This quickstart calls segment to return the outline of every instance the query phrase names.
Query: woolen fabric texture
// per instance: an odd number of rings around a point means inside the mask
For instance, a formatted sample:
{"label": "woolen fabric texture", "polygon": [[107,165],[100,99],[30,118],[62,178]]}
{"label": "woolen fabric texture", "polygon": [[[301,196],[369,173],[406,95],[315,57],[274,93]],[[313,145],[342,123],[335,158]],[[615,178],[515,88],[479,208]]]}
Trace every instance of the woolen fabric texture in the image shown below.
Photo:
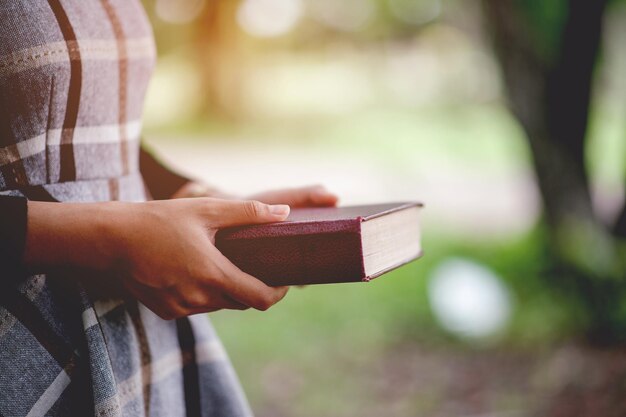
{"label": "woolen fabric texture", "polygon": [[[24,197],[31,200],[67,202],[144,201],[150,197],[139,167],[141,120],[144,96],[155,61],[155,47],[150,25],[139,0],[12,0],[0,2],[0,195]],[[85,272],[61,276],[43,275],[19,277],[12,270],[8,259],[0,260],[0,416],[199,416],[234,417],[251,415],[234,372],[206,314],[170,321],[162,320],[115,285],[117,276]],[[16,222],[25,223],[26,213],[23,200],[15,200],[13,209],[2,210]],[[11,242],[14,257],[24,247],[17,234],[1,236],[4,243]]]}

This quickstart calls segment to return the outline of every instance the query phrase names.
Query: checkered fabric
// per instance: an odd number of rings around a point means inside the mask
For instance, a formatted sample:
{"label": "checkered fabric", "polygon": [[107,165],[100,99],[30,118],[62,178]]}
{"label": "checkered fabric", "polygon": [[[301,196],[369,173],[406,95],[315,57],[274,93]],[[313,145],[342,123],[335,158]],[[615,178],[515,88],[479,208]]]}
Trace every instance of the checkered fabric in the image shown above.
{"label": "checkered fabric", "polygon": [[[138,163],[143,98],[154,63],[155,51],[151,28],[139,0],[0,0],[0,194],[22,196],[32,200],[57,201],[142,201],[147,198]],[[117,278],[86,271],[77,276],[38,275],[19,279],[0,267],[0,416],[225,416],[234,417],[251,415],[231,365],[205,314],[166,322],[119,290],[103,290],[86,283],[115,282]]]}

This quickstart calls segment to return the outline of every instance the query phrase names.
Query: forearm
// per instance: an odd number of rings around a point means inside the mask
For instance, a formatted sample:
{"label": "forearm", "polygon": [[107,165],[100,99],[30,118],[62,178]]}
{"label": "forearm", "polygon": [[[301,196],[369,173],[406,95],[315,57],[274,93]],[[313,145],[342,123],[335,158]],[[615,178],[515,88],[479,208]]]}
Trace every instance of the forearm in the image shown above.
{"label": "forearm", "polygon": [[154,199],[158,200],[176,198],[207,197],[225,199],[233,199],[238,198],[233,194],[227,193],[217,188],[199,181],[188,178],[172,170],[162,163],[148,150],[143,145],[140,151],[140,170],[149,191]]}
{"label": "forearm", "polygon": [[[110,276],[131,294],[162,317],[168,319],[227,308],[240,310],[250,307],[265,310],[285,296],[286,288],[272,288],[239,270],[215,248],[213,239],[219,228],[246,224],[263,223],[286,220],[290,207],[280,205],[270,206],[254,201],[233,201],[205,198],[134,203],[109,202],[103,203],[56,203],[28,202],[26,245],[24,261],[31,272],[50,272],[62,269],[111,270],[116,272]],[[86,274],[93,277],[101,277],[101,274]]]}
{"label": "forearm", "polygon": [[[109,270],[116,272],[110,276],[133,296],[163,318],[169,319],[222,309],[244,309],[250,307],[265,310],[283,298],[288,288],[269,286],[240,270],[219,252],[213,239],[219,228],[284,221],[289,213],[288,200],[300,205],[304,201],[321,202],[320,197],[336,203],[336,197],[317,188],[297,191],[273,192],[266,195],[266,200],[276,200],[276,203],[267,204],[252,200],[233,200],[210,198],[192,198],[136,203],[114,202],[92,203],[69,203],[27,202],[25,242],[22,261],[30,273],[45,273],[68,269]],[[21,214],[21,227],[15,229],[24,231],[24,216]],[[96,278],[102,274],[86,274]],[[10,215],[11,210],[5,209],[5,214]]]}
{"label": "forearm", "polygon": [[121,207],[129,203],[53,203],[28,201],[26,243],[23,262],[31,272],[46,272],[57,268],[70,267],[106,269],[114,265],[117,260],[116,245],[117,234],[115,231],[120,229],[125,214]]}
{"label": "forearm", "polygon": [[146,185],[152,197],[157,200],[169,199],[182,187],[191,180],[168,168],[163,164],[149,151],[142,145],[139,158],[140,170]]}

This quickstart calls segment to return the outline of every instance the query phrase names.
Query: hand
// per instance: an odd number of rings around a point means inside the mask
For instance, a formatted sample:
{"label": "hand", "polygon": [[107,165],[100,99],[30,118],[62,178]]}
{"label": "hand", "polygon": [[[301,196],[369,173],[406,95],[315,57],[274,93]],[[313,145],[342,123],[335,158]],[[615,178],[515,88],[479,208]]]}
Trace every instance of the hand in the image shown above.
{"label": "hand", "polygon": [[328,191],[324,186],[318,185],[304,187],[274,190],[268,191],[252,195],[248,198],[270,204],[286,204],[294,208],[303,207],[322,207],[335,206],[338,201],[338,197],[334,194]]}
{"label": "hand", "polygon": [[[315,185],[311,186],[273,190],[254,194],[243,199],[257,200],[269,204],[287,204],[294,208],[303,207],[320,207],[335,206],[338,201],[338,196],[330,192],[323,185]],[[211,186],[195,181],[190,181],[179,189],[171,198],[212,197],[226,199],[239,199],[235,195],[229,194]]]}
{"label": "hand", "polygon": [[[268,204],[287,204],[292,207],[321,207],[336,206],[339,198],[334,194],[329,192],[324,186],[318,185],[304,187],[287,189],[272,190],[256,194],[249,197],[251,199],[261,201]],[[307,286],[298,285],[299,289]]]}
{"label": "hand", "polygon": [[214,246],[214,235],[219,228],[236,225],[280,221],[285,219],[290,211],[288,206],[271,206],[255,201],[233,201],[208,198],[199,198],[135,203],[106,203],[68,204],[29,202],[27,243],[25,258],[27,264],[42,267],[58,265],[77,266],[100,269],[115,269],[122,278],[123,285],[139,300],[161,317],[167,319],[222,309],[245,309],[249,307],[265,310],[283,298],[287,291],[286,287],[270,287],[259,280],[241,271],[220,253]]}
{"label": "hand", "polygon": [[236,196],[226,193],[214,187],[198,181],[189,181],[174,193],[171,197],[172,199],[187,198],[207,197],[225,199],[237,199]]}

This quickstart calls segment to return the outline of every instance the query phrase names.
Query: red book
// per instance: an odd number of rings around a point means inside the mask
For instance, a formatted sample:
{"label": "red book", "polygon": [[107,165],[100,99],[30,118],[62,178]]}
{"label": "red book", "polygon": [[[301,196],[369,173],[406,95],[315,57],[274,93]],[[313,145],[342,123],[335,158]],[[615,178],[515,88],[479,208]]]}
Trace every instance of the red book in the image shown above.
{"label": "red book", "polygon": [[285,222],[234,227],[219,230],[216,236],[216,247],[239,268],[272,286],[293,285],[303,285],[344,282],[368,281],[417,258],[421,255],[419,216],[421,203],[409,202],[345,207],[293,209]]}

